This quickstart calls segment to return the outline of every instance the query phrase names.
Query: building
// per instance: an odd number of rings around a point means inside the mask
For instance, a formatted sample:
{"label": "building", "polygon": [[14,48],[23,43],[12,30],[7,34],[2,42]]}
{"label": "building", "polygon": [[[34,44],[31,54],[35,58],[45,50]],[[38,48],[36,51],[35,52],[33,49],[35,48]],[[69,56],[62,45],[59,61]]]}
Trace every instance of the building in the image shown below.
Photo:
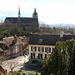
{"label": "building", "polygon": [[29,53],[30,59],[29,63],[31,66],[35,65],[33,66],[38,66],[42,59],[47,58],[48,58],[48,57],[51,53],[53,49],[55,46],[56,42],[60,41],[64,41],[74,38],[75,40],[75,35],[61,35],[63,34],[59,35],[55,35],[43,34],[31,34],[29,44]]}
{"label": "building", "polygon": [[39,28],[38,19],[38,15],[36,11],[36,7],[34,10],[34,12],[32,16],[33,17],[21,17],[20,11],[20,7],[19,9],[18,13],[18,17],[6,17],[5,22],[6,23],[11,23],[13,25],[18,24],[16,25],[20,25],[24,27],[26,28],[24,29],[31,31],[35,29]]}
{"label": "building", "polygon": [[3,43],[1,40],[0,42],[1,46],[2,44],[1,49],[3,49],[3,52],[4,56],[8,57],[6,58],[11,58],[16,57],[22,55],[23,51],[22,53],[22,43],[20,39],[15,35],[16,36],[8,37],[3,38]]}
{"label": "building", "polygon": [[28,55],[29,55],[29,44],[28,46],[29,42],[29,37],[23,36],[18,37],[20,38],[23,44],[23,54]]}

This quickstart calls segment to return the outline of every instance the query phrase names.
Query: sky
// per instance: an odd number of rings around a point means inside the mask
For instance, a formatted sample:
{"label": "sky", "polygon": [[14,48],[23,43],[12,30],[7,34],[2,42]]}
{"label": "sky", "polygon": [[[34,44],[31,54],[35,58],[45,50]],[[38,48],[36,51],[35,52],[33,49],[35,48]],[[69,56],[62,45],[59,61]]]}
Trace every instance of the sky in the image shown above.
{"label": "sky", "polygon": [[34,9],[35,7],[38,14],[38,18],[39,22],[42,22],[46,24],[60,24],[61,23],[68,24],[72,23],[70,24],[75,24],[75,0],[0,0],[0,21],[4,21],[6,17],[17,17],[18,15],[19,5],[20,7],[21,18],[22,17],[32,17],[33,11],[34,13]]}

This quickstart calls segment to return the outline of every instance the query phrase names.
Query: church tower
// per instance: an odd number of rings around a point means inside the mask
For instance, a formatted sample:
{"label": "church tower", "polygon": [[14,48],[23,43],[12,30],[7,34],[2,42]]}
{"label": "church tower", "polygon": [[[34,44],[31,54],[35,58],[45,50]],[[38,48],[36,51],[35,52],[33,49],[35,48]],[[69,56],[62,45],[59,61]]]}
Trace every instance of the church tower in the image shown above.
{"label": "church tower", "polygon": [[19,6],[18,17],[18,21],[20,21],[20,8]]}
{"label": "church tower", "polygon": [[34,10],[33,16],[34,18],[38,18],[38,15],[36,11],[36,7]]}

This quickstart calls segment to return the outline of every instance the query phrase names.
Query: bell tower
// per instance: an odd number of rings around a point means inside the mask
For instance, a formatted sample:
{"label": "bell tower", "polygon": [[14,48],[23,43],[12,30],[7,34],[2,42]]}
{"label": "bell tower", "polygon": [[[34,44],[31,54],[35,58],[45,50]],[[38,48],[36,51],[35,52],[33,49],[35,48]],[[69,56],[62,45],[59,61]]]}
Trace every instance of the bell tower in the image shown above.
{"label": "bell tower", "polygon": [[38,15],[36,11],[36,8],[34,8],[33,18],[34,16],[34,18],[38,18]]}

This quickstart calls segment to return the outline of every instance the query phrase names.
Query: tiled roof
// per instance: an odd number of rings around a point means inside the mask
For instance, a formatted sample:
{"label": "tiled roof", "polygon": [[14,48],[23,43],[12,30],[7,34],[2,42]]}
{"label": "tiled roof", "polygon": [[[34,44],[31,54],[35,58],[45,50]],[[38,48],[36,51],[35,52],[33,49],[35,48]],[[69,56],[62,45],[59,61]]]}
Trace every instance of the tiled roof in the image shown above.
{"label": "tiled roof", "polygon": [[11,44],[14,39],[13,35],[12,37],[7,37],[3,38],[3,40],[7,45],[8,46]]}
{"label": "tiled roof", "polygon": [[3,50],[4,49],[0,48],[0,52],[3,52]]}
{"label": "tiled roof", "polygon": [[[36,18],[28,17],[30,18],[26,17],[21,17],[20,20],[21,23],[27,23],[38,22],[38,18]],[[18,21],[18,17],[6,17],[5,22],[7,21],[8,22],[13,23],[17,23]]]}
{"label": "tiled roof", "polygon": [[[55,42],[61,41],[60,35],[55,35],[43,34],[32,34],[31,33],[30,38],[29,44],[40,45],[55,45],[57,43]],[[63,41],[64,41],[74,38],[75,40],[75,35],[64,35],[63,37]],[[40,42],[40,40],[41,40],[41,41]]]}
{"label": "tiled roof", "polygon": [[3,38],[3,41],[9,46],[13,45],[22,44],[21,40],[17,37],[17,42],[13,44],[12,43],[14,39],[14,36],[10,37]]}

